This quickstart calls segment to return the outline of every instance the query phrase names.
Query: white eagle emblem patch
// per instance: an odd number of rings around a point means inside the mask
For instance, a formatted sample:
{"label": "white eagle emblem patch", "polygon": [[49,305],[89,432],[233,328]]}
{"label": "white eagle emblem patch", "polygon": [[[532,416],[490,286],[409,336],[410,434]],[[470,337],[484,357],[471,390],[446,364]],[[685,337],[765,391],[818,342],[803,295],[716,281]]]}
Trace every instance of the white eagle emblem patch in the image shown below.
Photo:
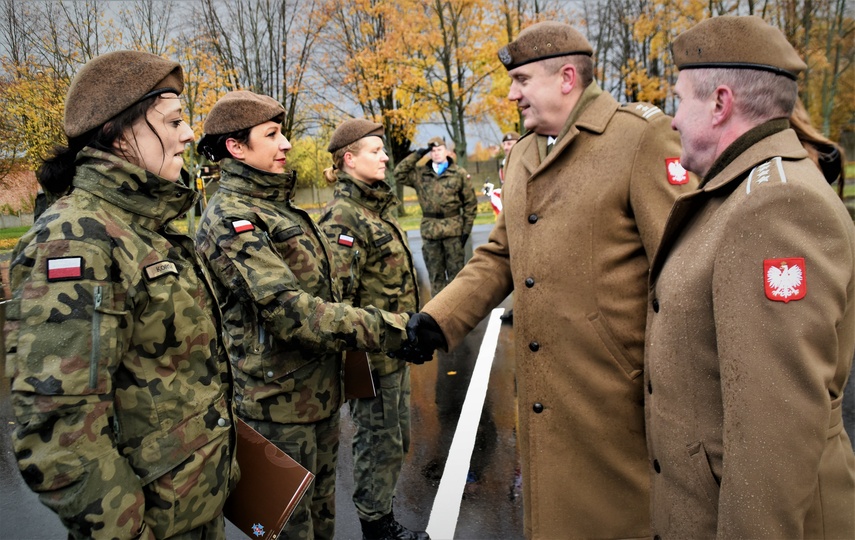
{"label": "white eagle emblem patch", "polygon": [[686,184],[689,180],[688,173],[682,165],[679,157],[675,158],[666,158],[666,170],[669,183],[673,185],[679,185]]}
{"label": "white eagle emblem patch", "polygon": [[768,259],[764,261],[764,278],[765,292],[768,299],[776,301],[787,302],[804,298],[806,294],[806,283],[805,262],[804,258],[782,258],[780,259]]}

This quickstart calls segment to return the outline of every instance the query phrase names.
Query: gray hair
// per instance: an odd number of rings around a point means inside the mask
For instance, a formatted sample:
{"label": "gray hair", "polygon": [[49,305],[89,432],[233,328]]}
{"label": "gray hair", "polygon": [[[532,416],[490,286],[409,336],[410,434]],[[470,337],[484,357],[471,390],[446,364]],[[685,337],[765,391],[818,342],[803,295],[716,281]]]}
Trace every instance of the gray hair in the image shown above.
{"label": "gray hair", "polygon": [[748,120],[760,123],[776,118],[789,117],[792,112],[798,96],[797,82],[790,78],[773,72],[751,69],[727,68],[699,68],[682,71],[681,74],[689,76],[695,98],[702,99],[708,98],[719,85],[728,86],[734,93],[736,110]]}
{"label": "gray hair", "polygon": [[582,89],[586,88],[593,82],[593,60],[590,56],[582,54],[576,54],[572,55],[568,55],[542,60],[545,71],[552,73],[557,73],[565,64],[571,64],[576,68],[578,81]]}

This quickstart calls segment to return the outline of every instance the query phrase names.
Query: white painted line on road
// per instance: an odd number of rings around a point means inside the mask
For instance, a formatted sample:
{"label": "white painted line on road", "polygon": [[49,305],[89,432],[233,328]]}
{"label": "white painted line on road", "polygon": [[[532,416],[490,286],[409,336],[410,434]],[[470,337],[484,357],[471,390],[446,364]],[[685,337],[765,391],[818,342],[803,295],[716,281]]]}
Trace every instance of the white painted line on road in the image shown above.
{"label": "white painted line on road", "polygon": [[460,506],[473,452],[477,430],[481,416],[501,326],[500,317],[504,311],[504,307],[492,310],[471,378],[440,483],[437,492],[426,531],[433,540],[452,540],[460,511]]}

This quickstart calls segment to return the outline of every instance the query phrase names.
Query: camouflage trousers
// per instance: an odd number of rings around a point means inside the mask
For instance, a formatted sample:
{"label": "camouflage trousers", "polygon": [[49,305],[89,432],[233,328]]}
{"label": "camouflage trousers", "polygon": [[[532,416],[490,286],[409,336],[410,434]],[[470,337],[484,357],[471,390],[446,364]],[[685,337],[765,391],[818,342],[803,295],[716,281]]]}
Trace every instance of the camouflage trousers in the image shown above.
{"label": "camouflage trousers", "polygon": [[339,415],[337,411],[328,418],[317,422],[304,424],[283,424],[245,419],[248,424],[315,475],[312,483],[279,536],[280,539],[297,540],[313,540],[332,539],[335,531],[335,495],[336,469],[339,441]]}
{"label": "camouflage trousers", "polygon": [[209,522],[192,530],[185,533],[170,537],[170,540],[226,540],[225,520],[223,513]]}
{"label": "camouflage trousers", "polygon": [[360,518],[369,521],[377,520],[392,511],[392,501],[405,453],[409,450],[410,438],[410,365],[404,367],[390,374],[379,377],[378,395],[374,398],[353,400],[349,402],[356,431],[353,437],[353,461],[354,491],[353,500]]}
{"label": "camouflage trousers", "polygon": [[435,296],[450,283],[464,266],[465,256],[464,244],[459,237],[448,237],[440,239],[423,239],[422,251],[431,287],[431,295]]}

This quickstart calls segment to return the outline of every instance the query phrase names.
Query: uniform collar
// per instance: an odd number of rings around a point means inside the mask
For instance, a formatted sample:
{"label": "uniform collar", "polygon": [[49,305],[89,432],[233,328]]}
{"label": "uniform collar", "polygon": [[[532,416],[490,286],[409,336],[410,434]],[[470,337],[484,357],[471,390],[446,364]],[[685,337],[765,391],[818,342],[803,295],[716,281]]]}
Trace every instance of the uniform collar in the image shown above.
{"label": "uniform collar", "polygon": [[397,199],[393,193],[391,187],[384,181],[378,182],[372,185],[367,184],[357,180],[350,175],[341,171],[337,171],[337,181],[334,191],[334,196],[339,197],[352,199],[359,204],[376,212],[381,213],[388,208],[392,207],[397,203]]}
{"label": "uniform collar", "polygon": [[224,158],[221,164],[222,175],[220,181],[220,188],[255,198],[278,201],[287,201],[292,198],[296,182],[296,175],[292,170],[280,174],[268,173],[252,167],[238,160],[230,158]]}
{"label": "uniform collar", "polygon": [[183,180],[172,182],[164,179],[115,155],[86,146],[76,157],[77,170],[73,182],[74,187],[88,192],[130,213],[152,220],[151,227],[155,229],[184,213],[194,204],[197,194],[183,183]]}
{"label": "uniform collar", "polygon": [[708,175],[699,189],[709,192],[730,184],[735,181],[741,182],[749,171],[759,164],[770,160],[776,157],[780,157],[786,160],[798,160],[807,158],[808,154],[792,129],[785,129],[781,131],[776,131],[760,139],[751,138],[754,142],[749,146],[740,145],[744,151],[728,160],[724,167],[720,167],[717,173],[713,176]]}
{"label": "uniform collar", "polygon": [[783,131],[789,127],[789,121],[785,118],[779,118],[764,123],[754,127],[739,137],[724,150],[713,163],[708,172],[701,183],[701,188],[708,184],[710,179],[714,178],[751,147],[760,141],[776,133]]}

